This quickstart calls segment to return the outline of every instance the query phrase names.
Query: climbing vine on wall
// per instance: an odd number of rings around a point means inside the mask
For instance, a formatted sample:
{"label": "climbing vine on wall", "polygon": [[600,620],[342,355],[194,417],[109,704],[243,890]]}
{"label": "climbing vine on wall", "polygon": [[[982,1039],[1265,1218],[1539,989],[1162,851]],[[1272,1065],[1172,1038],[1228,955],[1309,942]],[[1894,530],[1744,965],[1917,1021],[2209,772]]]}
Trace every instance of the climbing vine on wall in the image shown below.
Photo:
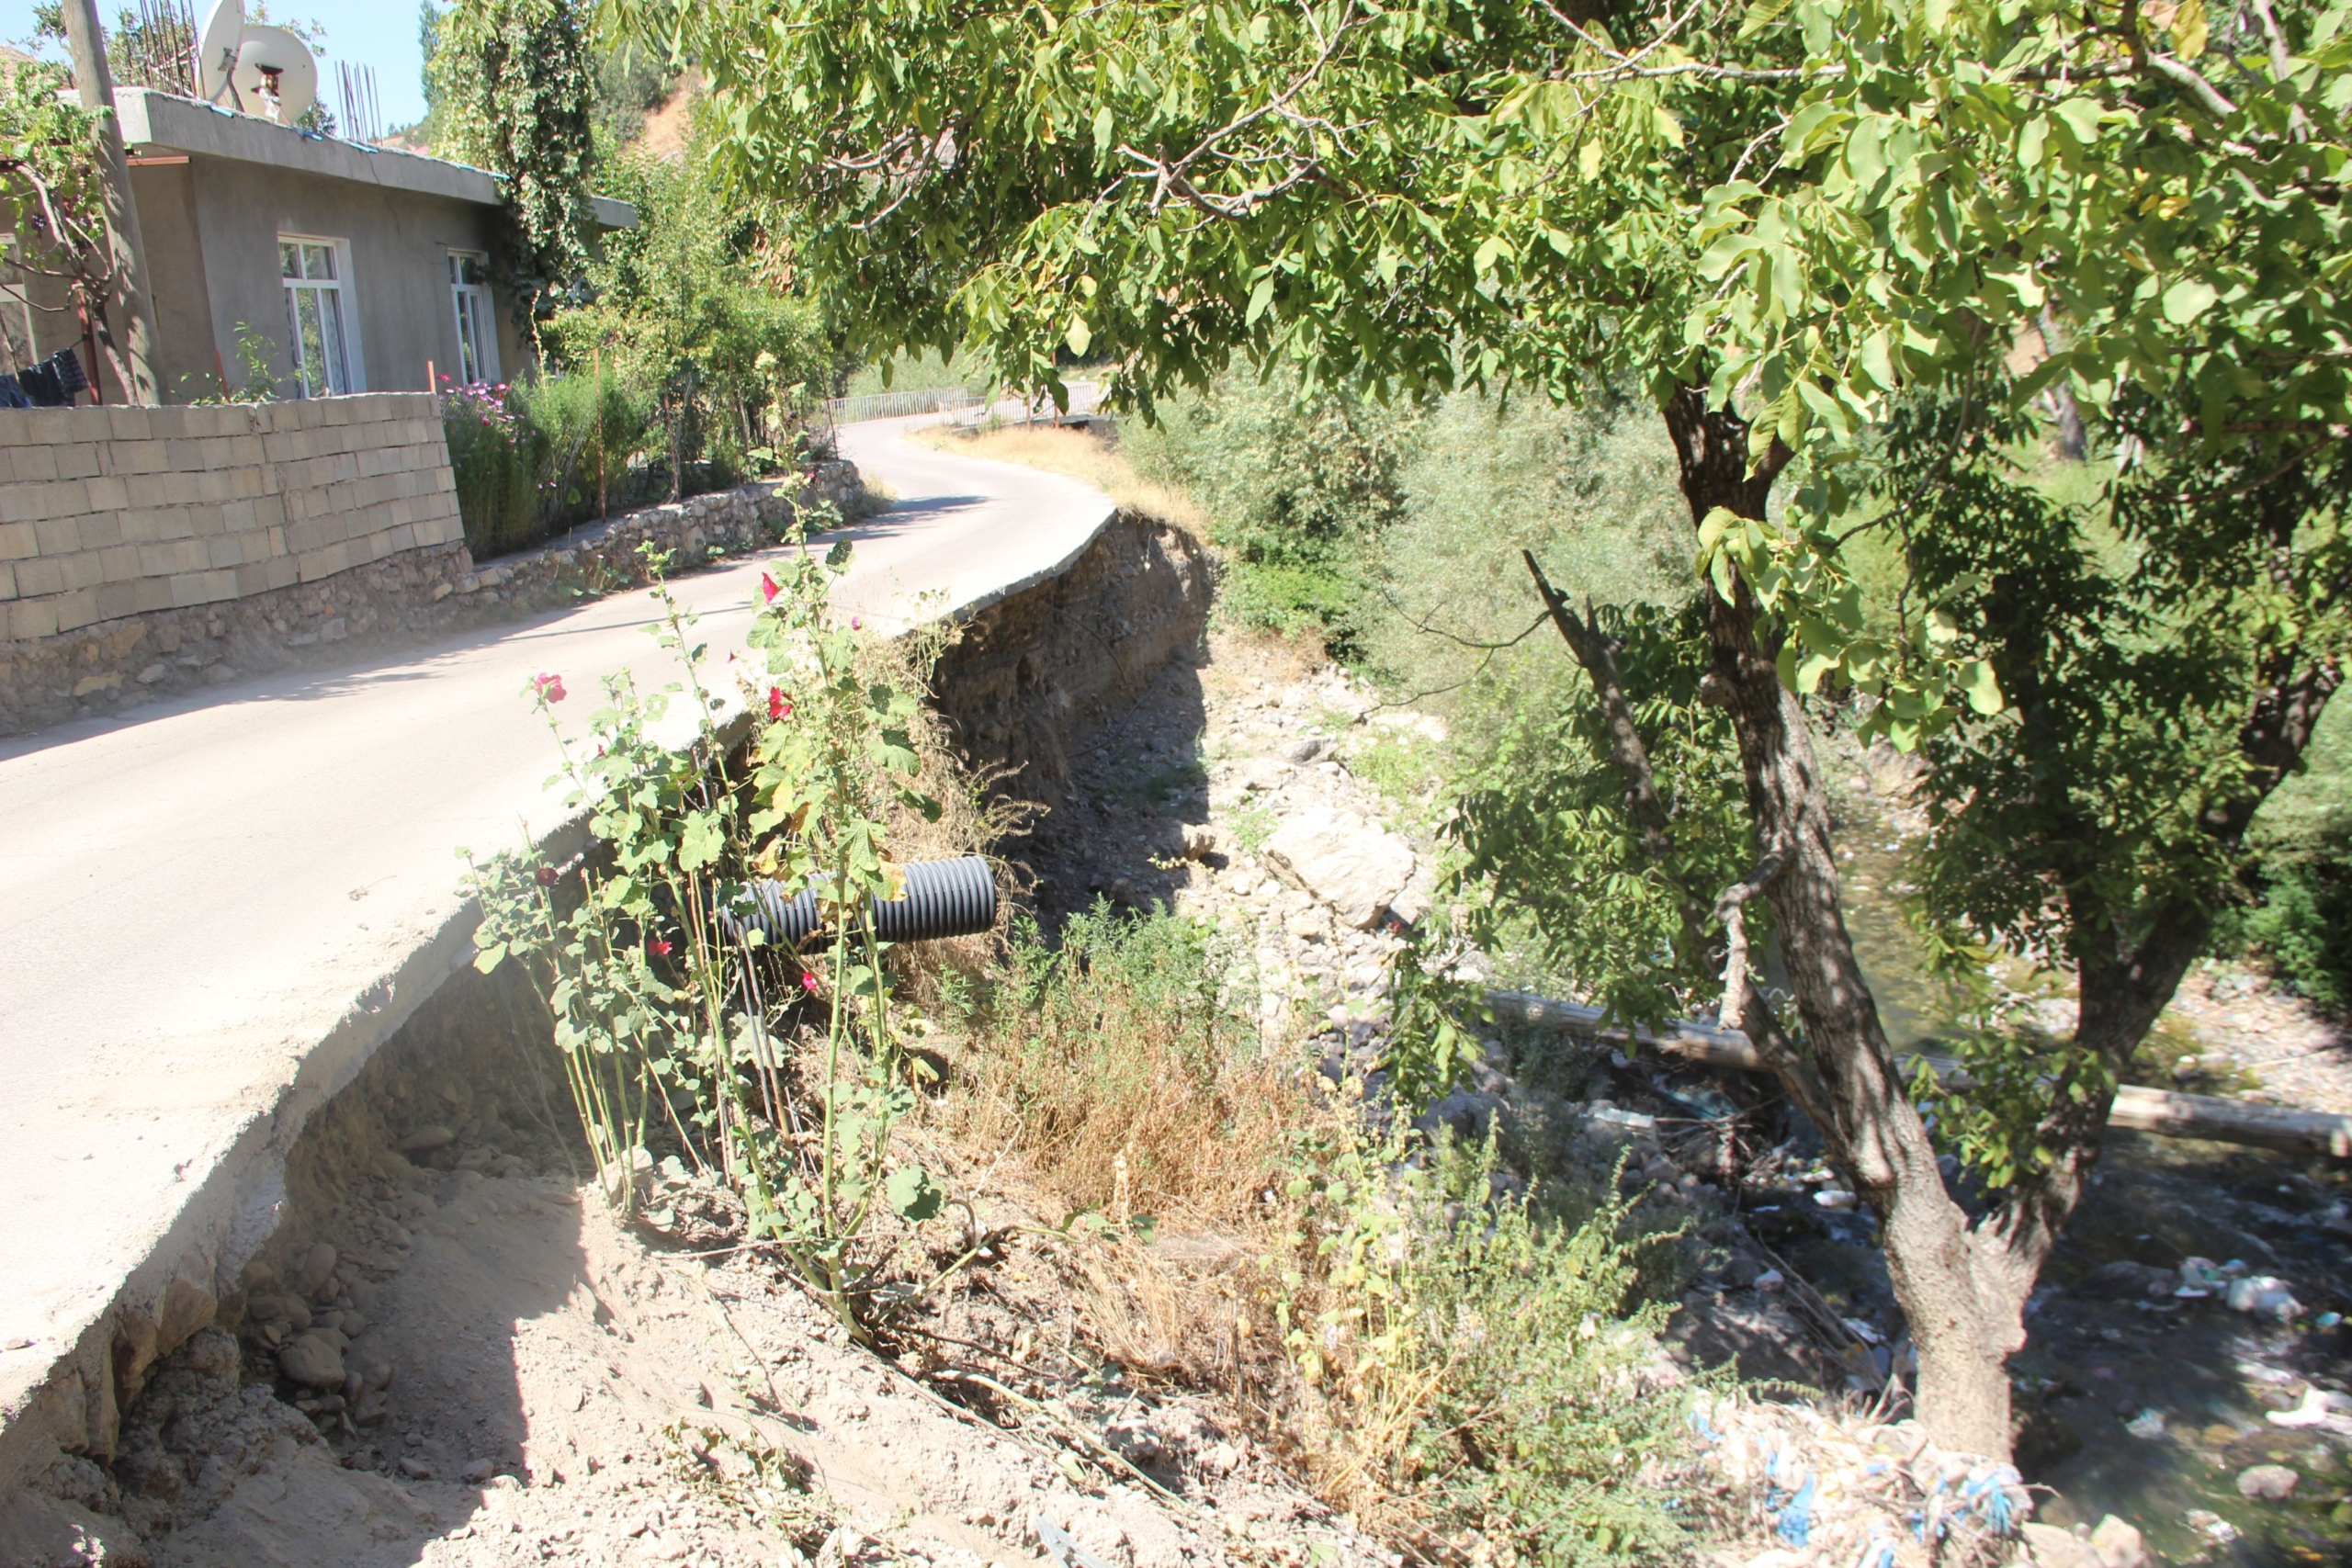
{"label": "climbing vine on wall", "polygon": [[528,317],[554,308],[585,266],[591,221],[588,177],[594,156],[591,120],[594,71],[582,17],[571,0],[461,0],[437,17],[428,71],[442,138],[438,152],[503,175],[513,228],[506,262],[518,310]]}

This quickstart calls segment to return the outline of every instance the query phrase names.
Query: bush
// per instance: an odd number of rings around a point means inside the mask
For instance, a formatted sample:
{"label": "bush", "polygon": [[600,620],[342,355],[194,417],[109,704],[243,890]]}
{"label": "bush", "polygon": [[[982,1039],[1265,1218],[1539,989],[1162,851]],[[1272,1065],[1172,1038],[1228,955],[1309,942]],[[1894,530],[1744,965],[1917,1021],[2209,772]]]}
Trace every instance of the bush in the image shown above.
{"label": "bush", "polygon": [[538,487],[544,450],[537,430],[512,402],[509,386],[458,386],[445,380],[439,402],[466,543],[477,561],[536,544],[542,533]]}
{"label": "bush", "polygon": [[2352,706],[2338,702],[2324,711],[2306,754],[2304,772],[2282,784],[2257,815],[2250,839],[2256,853],[2248,879],[2252,903],[2225,913],[2217,931],[2215,949],[2261,960],[2286,986],[2332,1012],[2352,1010]]}
{"label": "bush", "polygon": [[624,511],[656,501],[663,475],[650,470],[648,448],[657,439],[654,399],[641,388],[629,385],[610,374],[548,375],[535,384],[510,389],[509,404],[529,423],[546,464],[541,484],[542,531],[553,531],[594,519],[605,512]]}
{"label": "bush", "polygon": [[1100,903],[1065,926],[1058,948],[1047,947],[1033,922],[1016,927],[1009,956],[963,1021],[977,1042],[960,1070],[965,1090],[955,1111],[960,1132],[977,1144],[1012,1147],[1065,1198],[1080,1210],[1166,1215],[1227,1221],[1245,1219],[1283,1158],[1306,1107],[1295,1080],[1261,1047],[1244,971],[1211,931],[1176,915],[1125,917]]}
{"label": "bush", "polygon": [[1642,1255],[1659,1238],[1635,1235],[1630,1202],[1611,1182],[1598,1203],[1579,1213],[1548,1209],[1544,1193],[1513,1196],[1490,1141],[1474,1152],[1353,1142],[1325,1161],[1300,1234],[1314,1237],[1286,1337],[1305,1378],[1322,1392],[1321,1431],[1307,1434],[1322,1493],[1414,1540],[1429,1557],[1555,1566],[1674,1560],[1690,1540],[1653,1468],[1679,1447],[1690,1385],[1657,1369],[1656,1338],[1669,1308],[1640,1298]]}

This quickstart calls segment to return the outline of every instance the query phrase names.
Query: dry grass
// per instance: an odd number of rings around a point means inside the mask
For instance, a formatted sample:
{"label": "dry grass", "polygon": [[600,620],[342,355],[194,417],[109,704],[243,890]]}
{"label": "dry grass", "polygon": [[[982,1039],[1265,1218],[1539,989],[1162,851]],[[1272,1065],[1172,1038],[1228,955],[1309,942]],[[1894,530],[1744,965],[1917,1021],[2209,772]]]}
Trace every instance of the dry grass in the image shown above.
{"label": "dry grass", "polygon": [[965,1145],[1009,1148],[1074,1212],[1097,1212],[1123,1231],[1140,1218],[1220,1226],[1250,1227],[1297,1134],[1317,1114],[1291,1066],[1266,1054],[1239,998],[1219,996],[1215,964],[1198,930],[1171,917],[1130,923],[1114,916],[1074,919],[1058,952],[1017,942],[1009,964],[962,1021],[951,1056],[957,1089],[947,1106],[954,1134]]}
{"label": "dry grass", "polygon": [[1121,508],[1168,523],[1204,538],[1208,527],[1205,513],[1191,495],[1181,489],[1140,477],[1114,444],[1090,433],[1054,426],[1011,424],[971,429],[948,424],[917,432],[910,438],[934,448],[1030,467],[1078,479],[1107,492]]}

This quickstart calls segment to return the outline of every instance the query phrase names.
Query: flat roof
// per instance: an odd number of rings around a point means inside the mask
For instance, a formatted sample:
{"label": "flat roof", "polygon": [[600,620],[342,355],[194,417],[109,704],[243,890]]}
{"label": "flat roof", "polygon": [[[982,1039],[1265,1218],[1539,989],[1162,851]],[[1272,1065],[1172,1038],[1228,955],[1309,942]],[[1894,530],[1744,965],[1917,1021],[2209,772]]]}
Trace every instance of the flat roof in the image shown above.
{"label": "flat roof", "polygon": [[[119,87],[116,94],[118,118],[125,143],[136,149],[156,148],[240,161],[489,206],[503,205],[500,176],[475,167],[413,152],[314,135],[252,115],[150,88]],[[594,195],[591,198],[597,223],[605,230],[635,227],[639,214],[630,203]]]}

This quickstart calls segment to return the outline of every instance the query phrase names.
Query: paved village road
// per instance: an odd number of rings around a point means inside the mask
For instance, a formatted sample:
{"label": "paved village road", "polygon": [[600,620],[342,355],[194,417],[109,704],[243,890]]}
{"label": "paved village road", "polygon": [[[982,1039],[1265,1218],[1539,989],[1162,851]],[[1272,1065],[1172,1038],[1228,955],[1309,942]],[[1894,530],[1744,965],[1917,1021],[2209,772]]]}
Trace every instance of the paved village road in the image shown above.
{"label": "paved village road", "polygon": [[[225,1203],[254,1211],[252,1154],[286,1139],[308,1103],[288,1088],[318,1078],[332,1039],[365,1035],[368,1010],[396,1009],[437,982],[460,928],[457,849],[503,849],[560,822],[560,796],[542,787],[557,761],[553,742],[520,694],[534,672],[560,671],[575,698],[564,716],[582,718],[607,672],[632,666],[642,682],[668,680],[672,666],[649,637],[650,596],[635,592],[345,671],[259,678],[0,744],[0,1416],[41,1379],[141,1261]],[[857,554],[835,602],[884,629],[985,600],[1059,569],[1093,537],[1111,510],[1107,498],[1080,483],[1021,468],[944,455],[899,438],[930,417],[843,428],[842,453],[900,498],[888,513],[850,528]],[[748,626],[763,558],[750,557],[676,583],[721,656]]]}

